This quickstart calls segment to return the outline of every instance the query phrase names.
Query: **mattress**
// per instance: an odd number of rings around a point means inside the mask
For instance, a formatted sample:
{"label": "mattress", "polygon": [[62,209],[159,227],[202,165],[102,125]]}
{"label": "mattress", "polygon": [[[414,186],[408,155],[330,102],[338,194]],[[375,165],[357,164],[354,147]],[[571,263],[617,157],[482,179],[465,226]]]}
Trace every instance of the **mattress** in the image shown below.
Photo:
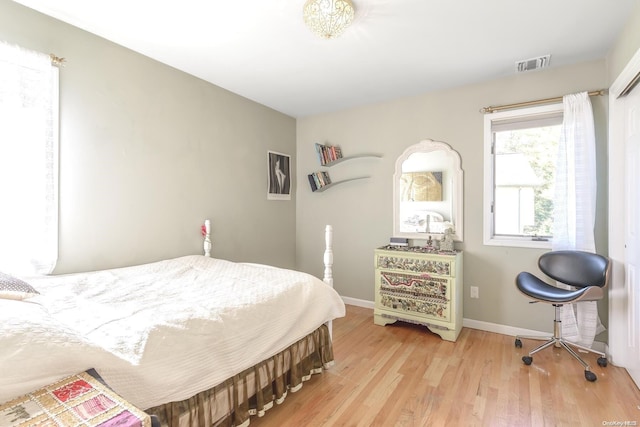
{"label": "mattress", "polygon": [[200,256],[188,256],[133,267],[57,276],[24,278],[41,294],[26,300],[0,300],[0,403],[68,376],[93,367],[122,398],[142,409],[189,398],[278,353],[332,319],[344,316],[344,304],[333,288],[309,274],[261,265],[237,263]]}

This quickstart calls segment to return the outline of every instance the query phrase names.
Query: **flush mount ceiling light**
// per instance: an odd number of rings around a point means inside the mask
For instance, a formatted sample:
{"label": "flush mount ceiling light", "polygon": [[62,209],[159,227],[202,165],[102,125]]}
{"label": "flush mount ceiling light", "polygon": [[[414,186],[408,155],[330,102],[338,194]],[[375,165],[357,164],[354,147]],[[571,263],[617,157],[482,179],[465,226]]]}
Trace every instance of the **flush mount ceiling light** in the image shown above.
{"label": "flush mount ceiling light", "polygon": [[303,9],[303,15],[305,24],[315,33],[324,38],[330,39],[339,36],[350,24],[353,20],[354,16],[354,8],[351,0],[307,0]]}

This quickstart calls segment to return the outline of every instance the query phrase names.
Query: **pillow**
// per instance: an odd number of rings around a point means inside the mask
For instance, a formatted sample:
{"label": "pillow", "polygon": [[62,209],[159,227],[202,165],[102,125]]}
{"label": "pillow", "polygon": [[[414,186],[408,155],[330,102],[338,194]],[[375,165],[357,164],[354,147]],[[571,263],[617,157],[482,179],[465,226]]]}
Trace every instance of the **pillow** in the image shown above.
{"label": "pillow", "polygon": [[31,285],[13,276],[0,272],[0,298],[16,300],[23,300],[39,294]]}

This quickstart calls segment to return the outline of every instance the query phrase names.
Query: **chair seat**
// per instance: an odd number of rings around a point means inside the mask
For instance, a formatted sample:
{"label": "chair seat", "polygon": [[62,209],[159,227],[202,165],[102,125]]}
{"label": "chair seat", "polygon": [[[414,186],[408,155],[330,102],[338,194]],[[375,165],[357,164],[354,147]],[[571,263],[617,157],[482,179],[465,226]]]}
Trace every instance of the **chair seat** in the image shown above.
{"label": "chair seat", "polygon": [[518,289],[526,295],[544,302],[553,303],[569,303],[581,297],[590,287],[586,287],[575,290],[569,290],[556,287],[547,283],[530,273],[526,272],[520,272],[516,278],[516,285]]}

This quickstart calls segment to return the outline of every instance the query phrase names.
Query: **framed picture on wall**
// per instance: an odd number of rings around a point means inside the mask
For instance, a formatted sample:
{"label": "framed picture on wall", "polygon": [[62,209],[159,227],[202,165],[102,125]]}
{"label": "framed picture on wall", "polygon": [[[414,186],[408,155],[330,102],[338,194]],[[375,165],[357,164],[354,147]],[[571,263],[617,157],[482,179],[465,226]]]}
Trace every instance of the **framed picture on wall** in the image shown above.
{"label": "framed picture on wall", "polygon": [[291,173],[291,159],[289,155],[272,151],[268,151],[268,187],[267,200],[291,200],[291,182],[292,178]]}

